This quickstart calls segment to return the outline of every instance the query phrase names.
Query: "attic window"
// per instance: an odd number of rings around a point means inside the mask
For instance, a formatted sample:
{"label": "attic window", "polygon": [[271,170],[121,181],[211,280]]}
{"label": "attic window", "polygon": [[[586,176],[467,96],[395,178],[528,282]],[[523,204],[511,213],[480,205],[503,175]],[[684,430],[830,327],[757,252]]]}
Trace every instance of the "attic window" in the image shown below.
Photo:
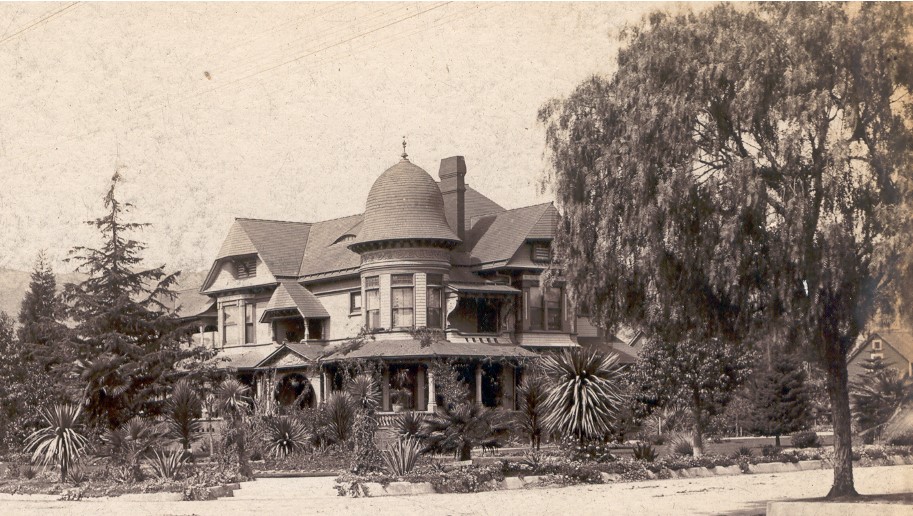
{"label": "attic window", "polygon": [[532,244],[531,253],[531,258],[533,262],[540,263],[549,263],[551,260],[551,246],[549,242],[536,242]]}
{"label": "attic window", "polygon": [[248,258],[250,259],[239,260],[234,262],[235,268],[235,277],[238,279],[244,279],[256,277],[257,267],[256,258]]}
{"label": "attic window", "polygon": [[344,234],[334,241],[333,245],[340,243],[346,242],[353,241],[356,239],[356,235],[352,234]]}
{"label": "attic window", "polygon": [[872,341],[872,349],[875,351],[881,351],[882,349],[882,341],[877,339]]}

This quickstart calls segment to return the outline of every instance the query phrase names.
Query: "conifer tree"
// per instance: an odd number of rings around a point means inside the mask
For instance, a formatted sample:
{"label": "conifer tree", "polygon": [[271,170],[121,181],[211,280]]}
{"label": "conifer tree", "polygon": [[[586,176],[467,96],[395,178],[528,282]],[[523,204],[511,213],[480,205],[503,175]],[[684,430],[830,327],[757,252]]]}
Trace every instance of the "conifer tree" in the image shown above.
{"label": "conifer tree", "polygon": [[57,289],[56,277],[43,251],[38,254],[28,289],[21,303],[18,319],[20,326],[18,330],[18,339],[27,352],[34,356],[47,368],[54,360],[55,350],[66,335],[66,328],[61,321],[63,317],[62,304]]}
{"label": "conifer tree", "polygon": [[851,386],[854,419],[865,443],[871,443],[881,435],[885,425],[911,391],[910,378],[899,376],[897,370],[880,358],[869,358],[860,366],[865,370]]}
{"label": "conifer tree", "polygon": [[779,353],[773,359],[769,368],[760,370],[751,390],[751,398],[753,409],[749,422],[751,430],[762,435],[776,437],[776,446],[780,447],[780,436],[804,429],[809,422],[810,404],[806,382],[806,374],[799,361],[789,355]]}
{"label": "conifer tree", "polygon": [[145,245],[129,237],[130,233],[143,229],[147,224],[124,221],[124,216],[132,206],[117,199],[115,190],[123,178],[116,172],[104,200],[105,215],[88,223],[99,231],[103,242],[99,248],[75,247],[70,258],[79,264],[76,270],[90,276],[84,282],[66,285],[64,295],[70,315],[76,324],[73,348],[76,364],[73,372],[77,375],[88,418],[95,424],[115,427],[137,415],[154,415],[160,413],[169,387],[182,373],[176,366],[183,361],[200,357],[201,349],[183,349],[180,343],[180,324],[167,303],[176,296],[171,289],[178,274],[165,274],[164,266],[142,269],[142,253]]}

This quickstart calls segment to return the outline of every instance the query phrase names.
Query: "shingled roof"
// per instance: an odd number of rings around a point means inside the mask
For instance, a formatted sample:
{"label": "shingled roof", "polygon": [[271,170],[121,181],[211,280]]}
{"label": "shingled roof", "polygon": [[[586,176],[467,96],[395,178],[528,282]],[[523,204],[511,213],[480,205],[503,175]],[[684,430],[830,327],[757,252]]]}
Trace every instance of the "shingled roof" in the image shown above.
{"label": "shingled roof", "polygon": [[510,210],[493,215],[482,217],[475,223],[467,236],[471,257],[471,264],[476,265],[499,265],[506,264],[514,255],[519,247],[528,239],[533,238],[537,239],[544,238],[544,230],[539,220],[551,221],[556,219],[551,212],[558,214],[551,202]]}
{"label": "shingled roof", "polygon": [[355,273],[360,265],[360,256],[348,248],[350,242],[344,241],[336,242],[341,237],[348,234],[357,235],[360,230],[363,216],[357,215],[330,220],[313,224],[310,230],[308,242],[303,254],[300,264],[299,276],[305,280],[336,275],[348,272]]}
{"label": "shingled roof", "polygon": [[331,362],[363,358],[393,358],[470,357],[512,358],[527,358],[538,357],[535,353],[514,345],[495,345],[484,343],[437,341],[424,347],[418,339],[405,339],[401,340],[369,340],[355,350],[338,351],[321,360]]}
{"label": "shingled roof", "polygon": [[328,318],[329,314],[314,294],[294,281],[282,281],[273,293],[261,317],[261,321],[270,311],[293,309],[297,309],[300,314],[305,318]]}

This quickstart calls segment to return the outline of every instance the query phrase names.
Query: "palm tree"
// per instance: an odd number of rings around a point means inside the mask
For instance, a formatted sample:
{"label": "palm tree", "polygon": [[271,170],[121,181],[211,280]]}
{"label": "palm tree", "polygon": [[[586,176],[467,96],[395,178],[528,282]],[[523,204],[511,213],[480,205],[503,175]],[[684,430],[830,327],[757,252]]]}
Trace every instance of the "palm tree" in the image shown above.
{"label": "palm tree", "polygon": [[79,406],[68,404],[58,404],[50,409],[41,409],[40,413],[47,426],[36,431],[29,436],[26,441],[25,452],[33,452],[32,461],[45,465],[55,463],[60,466],[61,476],[61,483],[66,481],[68,471],[77,464],[87,445],[87,439],[77,431],[80,426],[77,422],[82,410]]}
{"label": "palm tree", "polygon": [[435,415],[427,420],[425,426],[426,439],[424,453],[454,453],[462,461],[471,460],[471,452],[474,447],[481,447],[486,450],[501,447],[511,425],[507,418],[500,412],[486,408],[474,403],[465,402],[452,407],[439,407]]}
{"label": "palm tree", "polygon": [[250,388],[234,378],[229,378],[222,381],[217,390],[217,402],[220,412],[226,419],[228,424],[224,438],[225,445],[234,447],[237,454],[239,472],[242,477],[252,478],[253,473],[249,463],[247,446],[248,442],[248,437],[244,422],[245,415],[251,410],[252,400],[250,396]]}
{"label": "palm tree", "polygon": [[525,376],[518,390],[520,409],[517,419],[519,427],[529,438],[531,448],[540,449],[541,436],[543,429],[543,406],[547,393],[547,382],[543,375],[534,372]]}
{"label": "palm tree", "polygon": [[545,415],[543,422],[546,430],[562,435],[575,437],[581,443],[588,439],[600,439],[610,433],[612,425],[625,402],[622,387],[622,377],[617,354],[608,354],[576,348],[559,354],[543,356],[541,367],[551,385],[544,403]]}
{"label": "palm tree", "polygon": [[202,427],[202,423],[198,419],[202,413],[202,402],[193,385],[185,379],[181,379],[175,384],[172,390],[171,396],[166,406],[166,412],[167,424],[171,435],[179,439],[184,450],[189,450],[192,442],[196,437]]}

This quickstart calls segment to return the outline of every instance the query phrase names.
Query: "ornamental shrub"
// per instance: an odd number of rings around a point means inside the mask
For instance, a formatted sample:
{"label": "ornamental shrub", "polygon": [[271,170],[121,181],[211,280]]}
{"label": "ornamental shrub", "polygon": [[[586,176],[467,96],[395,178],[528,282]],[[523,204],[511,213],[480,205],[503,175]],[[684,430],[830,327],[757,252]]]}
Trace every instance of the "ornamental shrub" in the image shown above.
{"label": "ornamental shrub", "polygon": [[791,441],[794,448],[817,448],[821,446],[820,440],[817,434],[813,431],[806,431],[804,432],[800,432],[793,435]]}

